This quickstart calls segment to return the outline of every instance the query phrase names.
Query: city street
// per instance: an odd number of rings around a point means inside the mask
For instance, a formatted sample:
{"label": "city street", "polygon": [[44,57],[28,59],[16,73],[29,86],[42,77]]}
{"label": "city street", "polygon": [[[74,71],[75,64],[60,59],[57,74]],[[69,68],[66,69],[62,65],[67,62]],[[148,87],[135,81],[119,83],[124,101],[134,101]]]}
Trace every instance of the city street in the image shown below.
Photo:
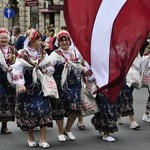
{"label": "city street", "polygon": [[[150,123],[143,122],[141,119],[144,112],[147,99],[148,95],[147,89],[143,89],[139,91],[137,90],[134,91],[134,104],[136,121],[142,126],[139,130],[131,130],[129,127],[128,117],[122,119],[123,123],[123,125],[119,125],[119,132],[112,134],[116,139],[116,142],[110,143],[106,142],[101,139],[102,136],[96,131],[94,129],[90,121],[90,120],[92,116],[84,118],[84,122],[87,128],[83,131],[81,131],[77,128],[77,124],[75,123],[72,130],[76,138],[76,141],[59,142],[57,138],[57,134],[56,125],[54,122],[54,128],[51,128],[47,129],[47,142],[51,145],[49,149],[54,150],[148,150],[150,146]],[[21,131],[17,127],[15,123],[9,123],[9,127],[12,132],[12,134],[8,135],[2,135],[0,132],[0,150],[32,150],[38,149],[36,150],[43,149],[38,147],[34,148],[30,148],[27,143],[27,137],[26,133]],[[39,131],[35,131],[35,138],[37,142],[39,139]]]}

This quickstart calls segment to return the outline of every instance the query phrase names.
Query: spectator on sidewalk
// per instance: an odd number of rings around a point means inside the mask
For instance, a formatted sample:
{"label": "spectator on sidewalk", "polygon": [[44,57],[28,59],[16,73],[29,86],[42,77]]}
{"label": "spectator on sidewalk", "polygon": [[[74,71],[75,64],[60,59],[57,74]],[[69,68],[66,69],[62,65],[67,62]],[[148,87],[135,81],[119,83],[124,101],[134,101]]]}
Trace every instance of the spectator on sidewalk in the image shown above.
{"label": "spectator on sidewalk", "polygon": [[26,38],[21,32],[21,28],[18,26],[14,26],[13,29],[13,34],[16,38],[16,42],[14,44],[16,50],[18,50],[23,49],[24,45],[24,42]]}

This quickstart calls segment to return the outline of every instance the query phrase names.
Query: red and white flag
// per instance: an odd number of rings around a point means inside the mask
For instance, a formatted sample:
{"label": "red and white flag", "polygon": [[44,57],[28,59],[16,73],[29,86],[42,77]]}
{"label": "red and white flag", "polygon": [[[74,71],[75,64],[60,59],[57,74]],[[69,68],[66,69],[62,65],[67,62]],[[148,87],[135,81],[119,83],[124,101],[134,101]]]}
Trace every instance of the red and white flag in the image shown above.
{"label": "red and white flag", "polygon": [[68,30],[75,44],[85,59],[87,60],[91,67],[99,87],[99,91],[105,95],[109,98],[111,102],[115,102],[118,94],[121,88],[123,82],[128,70],[141,47],[146,40],[148,32],[150,32],[150,0],[64,0],[64,15]]}

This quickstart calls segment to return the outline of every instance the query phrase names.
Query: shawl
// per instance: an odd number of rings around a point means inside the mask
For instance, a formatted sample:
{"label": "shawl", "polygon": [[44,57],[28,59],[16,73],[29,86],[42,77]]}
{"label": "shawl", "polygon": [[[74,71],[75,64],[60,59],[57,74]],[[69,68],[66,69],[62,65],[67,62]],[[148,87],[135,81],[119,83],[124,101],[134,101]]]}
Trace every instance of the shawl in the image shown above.
{"label": "shawl", "polygon": [[[6,71],[7,70],[7,80],[8,80],[8,82],[13,83],[13,81],[12,81],[12,74],[11,73],[12,73],[10,69],[10,66],[8,66],[8,64],[6,63],[6,61],[2,53],[2,51],[0,51],[0,64],[2,64]],[[14,63],[14,59],[12,63]],[[17,59],[15,58],[15,59]],[[16,54],[15,54],[16,55]],[[16,56],[15,56],[16,57]],[[12,66],[12,65],[11,65]]]}
{"label": "shawl", "polygon": [[37,78],[41,78],[40,77],[38,77],[42,75],[42,71],[41,73],[40,68],[42,68],[48,64],[52,63],[51,62],[48,55],[46,54],[44,58],[39,61],[39,63],[34,65],[31,63],[27,61],[22,57],[22,52],[25,50],[20,50],[19,53],[18,57],[16,59],[15,65],[20,65],[24,67],[28,67],[33,68],[32,76],[33,82],[34,83],[38,82],[37,81]]}
{"label": "shawl", "polygon": [[64,66],[61,77],[61,83],[60,81],[62,88],[63,86],[66,81],[68,72],[72,69],[74,69],[74,70],[76,74],[77,70],[81,70],[83,66],[82,65],[82,61],[78,59],[78,60],[75,61],[67,59],[63,56],[61,50],[58,49],[58,50],[52,52],[50,56],[50,60],[56,63],[56,62],[61,61],[63,63],[65,63]]}

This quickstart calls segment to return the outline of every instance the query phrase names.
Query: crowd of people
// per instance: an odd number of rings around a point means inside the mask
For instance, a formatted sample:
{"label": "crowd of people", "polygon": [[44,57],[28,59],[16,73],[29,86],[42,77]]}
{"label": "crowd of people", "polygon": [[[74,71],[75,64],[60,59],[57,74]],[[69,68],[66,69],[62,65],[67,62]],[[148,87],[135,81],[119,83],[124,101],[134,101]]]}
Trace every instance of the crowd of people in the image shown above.
{"label": "crowd of people", "polygon": [[[18,127],[23,131],[27,131],[27,142],[30,147],[35,147],[38,145],[43,148],[47,148],[50,146],[47,140],[46,133],[46,129],[53,126],[53,122],[55,121],[58,129],[57,134],[58,140],[61,142],[66,142],[67,138],[72,141],[75,141],[76,139],[72,132],[72,127],[77,118],[77,126],[80,130],[84,130],[86,128],[81,112],[81,100],[82,78],[86,77],[91,81],[95,80],[90,67],[81,55],[74,44],[66,27],[62,27],[59,33],[55,36],[55,29],[51,27],[46,31],[40,32],[36,29],[28,28],[24,34],[21,32],[21,28],[18,25],[12,28],[11,32],[1,26],[0,31],[0,108],[0,122],[2,122],[1,131],[2,134],[11,134],[6,124],[10,121],[16,121]],[[103,133],[102,139],[109,142],[114,142],[116,139],[109,134],[118,131],[117,123],[120,117],[129,116],[131,129],[139,129],[140,125],[135,121],[133,105],[133,98],[132,94],[133,88],[128,86],[125,81],[119,94],[116,103],[112,104],[107,97],[98,92],[96,95],[95,100],[100,111],[92,116],[91,122],[96,130],[100,133]],[[58,95],[54,94],[53,96],[49,95],[45,97],[44,88],[44,81],[40,79],[45,76],[50,77],[50,84],[46,90],[51,90],[51,84],[56,84]],[[148,100],[145,113],[142,119],[143,121],[150,122],[149,114],[150,108],[150,96]],[[39,142],[37,145],[34,135],[34,130],[36,127],[40,128]],[[68,118],[65,123],[64,118]]]}

